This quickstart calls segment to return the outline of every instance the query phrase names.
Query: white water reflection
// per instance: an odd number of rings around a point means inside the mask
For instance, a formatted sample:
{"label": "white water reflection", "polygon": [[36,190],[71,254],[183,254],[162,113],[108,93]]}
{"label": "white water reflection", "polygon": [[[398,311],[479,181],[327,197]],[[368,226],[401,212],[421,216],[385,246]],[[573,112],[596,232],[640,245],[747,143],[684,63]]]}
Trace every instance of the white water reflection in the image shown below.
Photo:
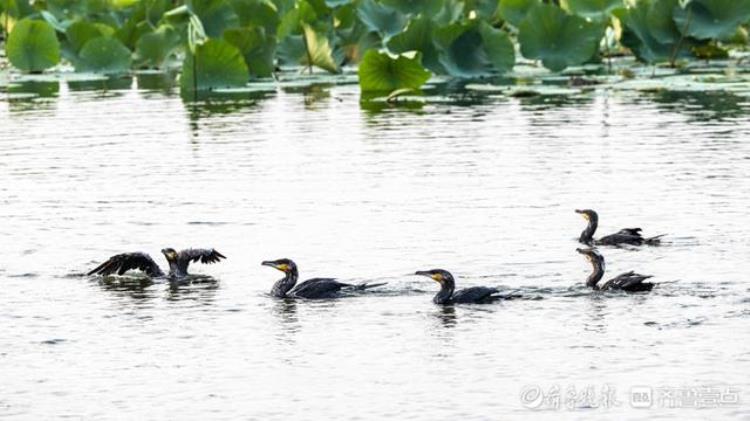
{"label": "white water reflection", "polygon": [[[750,416],[746,403],[695,412],[687,408],[635,410],[628,401],[630,386],[732,386],[750,394],[747,280],[750,227],[746,208],[750,190],[748,102],[743,99],[597,92],[573,100],[484,98],[472,105],[432,104],[419,111],[390,110],[378,114],[360,109],[356,87],[344,86],[316,92],[282,91],[234,104],[185,105],[177,96],[138,90],[83,91],[62,85],[55,97],[31,101],[0,101],[1,282],[0,319],[6,328],[0,338],[0,414],[31,420],[65,416],[89,418],[254,419],[321,418],[475,419],[533,417],[557,419],[568,411],[531,412],[519,399],[524,386],[614,385],[622,405],[613,408],[577,410],[575,418],[659,416],[673,418]],[[573,210],[585,206],[599,210],[601,234],[636,224],[648,234],[669,233],[663,248],[604,249],[609,276],[634,268],[666,283],[647,295],[593,296],[580,287],[589,271],[574,242],[586,223]],[[163,283],[112,284],[77,276],[113,253],[141,250],[160,258],[161,247],[215,247],[229,258],[220,264],[192,269],[215,280],[173,288]],[[303,278],[334,275],[348,280],[385,279],[389,286],[379,293],[323,302],[283,302],[265,295],[279,275],[259,262],[284,257],[296,260]],[[436,285],[408,274],[436,266],[452,271],[459,285],[500,285],[544,299],[442,309],[431,304]]]}

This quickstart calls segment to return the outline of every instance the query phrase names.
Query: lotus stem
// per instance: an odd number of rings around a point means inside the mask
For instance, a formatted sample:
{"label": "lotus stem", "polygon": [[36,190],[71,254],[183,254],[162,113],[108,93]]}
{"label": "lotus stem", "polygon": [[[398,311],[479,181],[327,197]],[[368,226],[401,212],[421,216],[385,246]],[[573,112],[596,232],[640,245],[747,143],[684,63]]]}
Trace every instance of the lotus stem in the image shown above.
{"label": "lotus stem", "polygon": [[308,73],[312,75],[312,57],[309,48],[309,46],[307,38],[307,31],[303,30],[303,40],[305,48],[308,64]]}
{"label": "lotus stem", "polygon": [[[5,13],[5,21],[3,29],[4,31],[4,36],[3,40],[5,44],[7,50],[7,42],[9,34],[9,28],[8,30],[9,22],[10,4],[10,0],[6,0],[6,5],[4,15]],[[7,56],[7,51],[6,54]]]}
{"label": "lotus stem", "polygon": [[197,47],[195,52],[191,52],[193,55],[192,65],[193,69],[192,76],[193,82],[193,100],[196,101],[197,99],[197,53],[196,55],[197,50]]}
{"label": "lotus stem", "polygon": [[687,18],[684,26],[681,32],[680,37],[677,43],[673,49],[672,54],[670,58],[670,67],[674,68],[677,54],[682,45],[683,40],[691,22],[692,14],[692,9],[688,7],[687,12]]}

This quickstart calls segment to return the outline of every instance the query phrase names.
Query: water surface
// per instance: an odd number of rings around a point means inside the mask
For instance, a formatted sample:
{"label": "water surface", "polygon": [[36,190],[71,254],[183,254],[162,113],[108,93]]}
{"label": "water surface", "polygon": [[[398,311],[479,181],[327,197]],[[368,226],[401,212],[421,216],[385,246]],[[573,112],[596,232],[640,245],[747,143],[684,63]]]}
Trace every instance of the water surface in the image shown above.
{"label": "water surface", "polygon": [[[360,108],[357,86],[320,86],[256,94],[230,100],[185,104],[174,91],[145,78],[93,84],[67,83],[22,87],[42,94],[33,100],[0,96],[0,284],[0,322],[5,327],[0,337],[0,417],[23,419],[73,418],[178,419],[464,419],[650,417],[665,419],[749,417],[750,321],[750,221],[747,210],[750,193],[750,99],[732,94],[591,92],[575,97],[512,98],[453,94],[417,109],[389,108],[378,112]],[[669,234],[662,248],[604,250],[609,276],[632,269],[653,275],[660,284],[651,294],[597,295],[580,288],[590,270],[575,241],[585,223],[572,209],[592,206],[600,212],[600,236],[627,226],[642,226],[646,235]],[[193,266],[193,272],[210,276],[185,285],[104,280],[80,275],[114,253],[142,250],[161,261],[160,248],[215,247],[229,258],[217,266]],[[303,277],[334,276],[348,281],[381,280],[390,284],[376,293],[331,301],[279,301],[266,295],[280,274],[259,262],[284,257],[295,259]],[[409,274],[436,266],[454,272],[459,286],[496,285],[539,299],[450,308],[432,305],[436,284]],[[671,389],[710,388],[739,391],[740,404],[710,403],[708,409],[675,408],[658,401],[649,409],[634,408],[630,401],[633,388]],[[566,408],[566,392],[613,390],[614,402]],[[528,391],[561,392],[560,403],[535,401]]]}

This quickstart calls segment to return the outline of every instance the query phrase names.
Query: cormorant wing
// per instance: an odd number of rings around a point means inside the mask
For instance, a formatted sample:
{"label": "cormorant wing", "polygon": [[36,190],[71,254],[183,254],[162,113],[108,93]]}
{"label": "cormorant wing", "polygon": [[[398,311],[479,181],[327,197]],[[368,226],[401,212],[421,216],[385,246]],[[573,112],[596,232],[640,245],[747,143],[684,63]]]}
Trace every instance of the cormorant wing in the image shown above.
{"label": "cormorant wing", "polygon": [[344,287],[350,285],[339,282],[332,278],[314,278],[305,281],[295,286],[289,293],[289,295],[304,298],[328,298],[333,296],[337,293]]}
{"label": "cormorant wing", "polygon": [[639,245],[643,243],[643,237],[639,234],[632,234],[624,233],[624,230],[620,231],[620,232],[602,237],[595,241],[596,244],[608,245],[627,244]]}
{"label": "cormorant wing", "polygon": [[115,273],[122,275],[129,270],[136,269],[143,271],[149,276],[154,277],[164,276],[164,273],[148,254],[140,252],[124,253],[112,256],[106,261],[91,271],[87,275],[99,274],[105,276]]}
{"label": "cormorant wing", "polygon": [[183,250],[178,253],[178,262],[185,265],[185,267],[191,262],[199,261],[205,264],[218,263],[221,259],[225,259],[226,257],[214,249],[191,249],[193,248]]}
{"label": "cormorant wing", "polygon": [[495,293],[500,291],[496,288],[478,286],[476,287],[472,287],[455,291],[451,299],[456,303],[477,303],[488,299]]}
{"label": "cormorant wing", "polygon": [[633,270],[625,273],[621,274],[605,283],[602,289],[618,289],[628,291],[640,291],[649,290],[654,287],[652,283],[644,283],[643,281],[652,277],[651,275],[643,275],[636,273]]}
{"label": "cormorant wing", "polygon": [[618,234],[622,234],[636,236],[641,236],[640,232],[643,230],[640,228],[624,228],[619,231]]}

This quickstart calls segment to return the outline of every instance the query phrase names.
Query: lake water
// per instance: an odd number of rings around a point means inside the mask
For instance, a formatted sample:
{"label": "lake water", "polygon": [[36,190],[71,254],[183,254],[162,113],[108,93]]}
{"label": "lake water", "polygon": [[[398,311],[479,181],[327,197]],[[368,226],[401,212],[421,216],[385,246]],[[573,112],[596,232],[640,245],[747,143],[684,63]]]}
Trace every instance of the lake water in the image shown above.
{"label": "lake water", "polygon": [[[35,100],[0,95],[0,285],[0,418],[19,419],[405,419],[641,419],[750,418],[750,217],[750,97],[717,93],[640,93],[599,90],[572,97],[513,98],[448,92],[421,108],[361,109],[357,85],[281,89],[236,100],[189,104],[150,77],[112,83],[58,83],[18,88],[42,93]],[[585,222],[572,210],[586,207],[600,211],[600,236],[630,226],[642,226],[645,235],[669,234],[661,247],[604,249],[609,277],[631,269],[653,275],[658,288],[648,294],[594,294],[582,287],[590,266],[574,249]],[[161,264],[163,247],[215,247],[229,258],[219,265],[190,267],[199,276],[183,286],[81,276],[113,253],[147,251]],[[260,265],[262,259],[294,258],[302,279],[326,275],[353,282],[378,279],[389,284],[369,294],[319,301],[280,301],[266,295],[281,273]],[[439,267],[453,272],[459,286],[501,286],[531,299],[442,308],[431,303],[438,285],[412,272]]]}

